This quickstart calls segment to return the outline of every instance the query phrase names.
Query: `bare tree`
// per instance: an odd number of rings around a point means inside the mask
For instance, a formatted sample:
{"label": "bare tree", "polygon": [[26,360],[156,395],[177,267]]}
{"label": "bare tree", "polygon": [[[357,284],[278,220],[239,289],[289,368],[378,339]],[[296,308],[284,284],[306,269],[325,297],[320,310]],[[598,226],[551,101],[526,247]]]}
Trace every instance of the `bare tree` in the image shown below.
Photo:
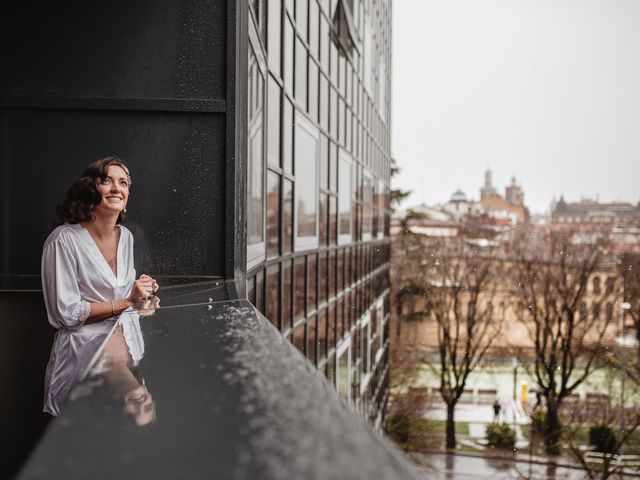
{"label": "bare tree", "polygon": [[577,433],[580,427],[568,429],[567,439],[569,443],[569,450],[584,469],[589,479],[594,480],[606,480],[616,475],[622,474],[625,464],[619,461],[618,453],[623,451],[640,425],[640,413],[633,413],[626,428],[621,431],[617,428],[617,421],[622,412],[610,411],[598,422],[597,427],[608,435],[600,441],[607,444],[603,451],[596,451],[596,456],[591,458],[577,439],[581,436]]}
{"label": "bare tree", "polygon": [[428,361],[427,365],[439,377],[440,385],[439,390],[447,409],[446,432],[446,448],[456,448],[455,429],[455,408],[463,393],[468,377],[480,363],[495,338],[500,332],[501,324],[493,315],[492,301],[495,295],[500,264],[491,251],[481,251],[458,239],[451,239],[444,242],[435,242],[431,264],[425,270],[425,276],[429,283],[427,295],[430,305],[430,317],[437,323],[438,361]]}
{"label": "bare tree", "polygon": [[627,253],[623,255],[620,264],[620,271],[624,284],[624,301],[628,303],[630,307],[627,312],[633,322],[638,348],[636,362],[635,375],[636,379],[640,379],[640,254]]}
{"label": "bare tree", "polygon": [[[611,320],[610,315],[601,315],[600,306],[615,295],[617,276],[609,277],[605,286],[600,287],[600,280],[595,284],[594,274],[606,266],[607,256],[603,241],[593,244],[575,244],[571,233],[553,234],[529,228],[519,232],[513,246],[512,270],[516,286],[513,298],[521,308],[516,308],[519,317],[528,331],[534,347],[534,374],[541,393],[545,399],[547,410],[544,433],[545,450],[547,454],[558,454],[561,435],[559,411],[563,401],[591,374],[603,352],[603,339]],[[587,308],[587,300],[591,300],[591,309]]]}

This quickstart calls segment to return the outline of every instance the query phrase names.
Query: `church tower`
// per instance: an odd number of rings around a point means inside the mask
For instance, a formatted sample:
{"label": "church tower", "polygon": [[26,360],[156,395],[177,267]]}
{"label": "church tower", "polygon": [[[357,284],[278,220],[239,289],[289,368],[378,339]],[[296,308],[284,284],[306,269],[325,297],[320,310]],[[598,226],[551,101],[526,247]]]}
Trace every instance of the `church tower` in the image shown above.
{"label": "church tower", "polygon": [[480,197],[482,201],[490,197],[497,195],[497,191],[492,185],[492,173],[490,169],[485,170],[485,181],[484,185],[480,190]]}

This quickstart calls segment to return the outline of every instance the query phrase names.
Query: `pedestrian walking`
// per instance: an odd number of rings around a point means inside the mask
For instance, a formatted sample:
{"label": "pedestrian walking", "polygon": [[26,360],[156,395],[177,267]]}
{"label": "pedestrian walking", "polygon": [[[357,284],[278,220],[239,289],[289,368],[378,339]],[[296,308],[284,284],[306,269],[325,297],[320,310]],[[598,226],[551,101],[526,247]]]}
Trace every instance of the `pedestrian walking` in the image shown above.
{"label": "pedestrian walking", "polygon": [[499,422],[501,409],[501,405],[497,398],[493,404],[494,418],[494,422]]}

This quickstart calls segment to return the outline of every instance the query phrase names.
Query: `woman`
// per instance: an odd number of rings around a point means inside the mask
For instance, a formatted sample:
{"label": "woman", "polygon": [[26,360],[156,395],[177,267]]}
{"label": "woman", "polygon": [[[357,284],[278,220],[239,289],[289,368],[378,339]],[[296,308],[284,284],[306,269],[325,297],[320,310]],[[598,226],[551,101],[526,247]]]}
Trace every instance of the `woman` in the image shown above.
{"label": "woman", "polygon": [[44,411],[58,416],[61,405],[102,343],[107,337],[121,313],[153,296],[158,288],[156,281],[148,275],[141,275],[137,281],[133,260],[133,239],[131,233],[121,224],[124,220],[131,182],[129,172],[122,160],[117,157],[108,157],[94,162],[87,167],[80,178],[71,185],[64,201],[56,210],[61,222],[51,233],[44,244],[42,259],[42,278],[45,303],[49,322],[57,329],[45,379],[45,400]]}

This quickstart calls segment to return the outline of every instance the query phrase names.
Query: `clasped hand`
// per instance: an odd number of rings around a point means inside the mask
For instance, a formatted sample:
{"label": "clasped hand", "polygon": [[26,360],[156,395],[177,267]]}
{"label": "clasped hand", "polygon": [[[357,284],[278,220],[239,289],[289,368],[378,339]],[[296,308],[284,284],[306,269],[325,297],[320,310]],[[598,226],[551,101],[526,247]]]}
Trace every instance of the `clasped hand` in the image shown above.
{"label": "clasped hand", "polygon": [[143,273],[134,283],[131,294],[128,300],[135,305],[140,304],[154,296],[159,287],[155,279]]}

